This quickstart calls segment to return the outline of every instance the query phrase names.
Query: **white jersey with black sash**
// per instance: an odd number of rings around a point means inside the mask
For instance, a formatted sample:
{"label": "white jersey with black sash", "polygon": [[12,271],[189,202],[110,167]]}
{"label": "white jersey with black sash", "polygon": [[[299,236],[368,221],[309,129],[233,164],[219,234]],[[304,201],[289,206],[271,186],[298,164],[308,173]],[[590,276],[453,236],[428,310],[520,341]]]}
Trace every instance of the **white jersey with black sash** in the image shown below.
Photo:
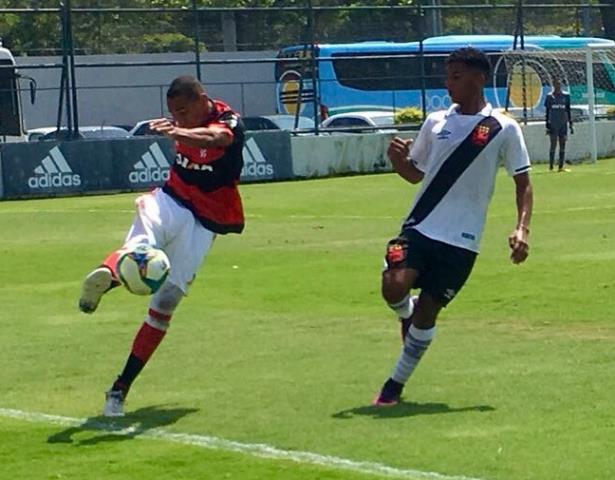
{"label": "white jersey with black sash", "polygon": [[449,110],[434,112],[427,117],[411,149],[410,160],[424,175],[422,186],[403,225],[404,230],[411,228],[432,239],[472,251],[478,252],[485,224],[488,205],[492,196],[498,167],[503,164],[510,175],[514,176],[530,170],[530,162],[521,130],[516,121],[494,110],[488,103],[483,110],[475,115],[459,114],[457,105],[453,105]]}

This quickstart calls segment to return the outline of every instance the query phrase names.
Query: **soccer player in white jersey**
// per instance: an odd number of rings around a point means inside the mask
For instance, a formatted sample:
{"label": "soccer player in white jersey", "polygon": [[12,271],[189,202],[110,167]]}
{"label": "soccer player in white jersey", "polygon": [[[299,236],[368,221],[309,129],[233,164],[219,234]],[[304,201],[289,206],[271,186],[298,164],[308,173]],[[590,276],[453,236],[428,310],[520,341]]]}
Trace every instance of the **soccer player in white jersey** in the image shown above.
{"label": "soccer player in white jersey", "polygon": [[[422,186],[404,223],[400,235],[388,243],[382,280],[382,295],[401,320],[403,347],[396,365],[373,403],[378,406],[398,404],[405,385],[434,338],[438,314],[460,291],[470,274],[476,258],[499,165],[503,164],[516,185],[517,220],[508,241],[511,251],[511,260],[515,265],[524,262],[529,254],[528,239],[533,197],[529,174],[530,163],[520,127],[514,120],[497,112],[485,101],[483,91],[490,72],[490,62],[483,52],[469,47],[453,51],[446,61],[446,87],[454,104],[448,110],[435,112],[427,117],[415,141],[394,138],[386,151],[395,171],[405,180],[414,184],[422,182]],[[421,289],[418,297],[410,297],[410,289]]]}

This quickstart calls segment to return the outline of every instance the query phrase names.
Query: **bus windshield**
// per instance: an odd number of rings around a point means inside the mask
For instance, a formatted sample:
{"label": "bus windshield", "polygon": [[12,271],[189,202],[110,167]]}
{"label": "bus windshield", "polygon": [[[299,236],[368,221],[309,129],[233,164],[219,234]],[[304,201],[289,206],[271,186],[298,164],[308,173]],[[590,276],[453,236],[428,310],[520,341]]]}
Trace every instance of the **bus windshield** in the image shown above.
{"label": "bus windshield", "polygon": [[9,50],[3,47],[0,41],[0,138],[3,139],[7,137],[21,137],[23,134],[23,126],[21,110],[21,106],[14,58]]}

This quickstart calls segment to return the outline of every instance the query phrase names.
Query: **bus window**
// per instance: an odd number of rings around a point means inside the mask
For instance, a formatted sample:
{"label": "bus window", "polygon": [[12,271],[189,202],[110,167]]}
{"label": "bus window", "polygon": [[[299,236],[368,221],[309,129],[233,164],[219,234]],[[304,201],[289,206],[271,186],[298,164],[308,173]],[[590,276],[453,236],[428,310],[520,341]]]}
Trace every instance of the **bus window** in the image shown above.
{"label": "bus window", "polygon": [[[361,58],[355,59],[346,55],[334,55],[333,66],[337,80],[343,86],[360,90],[374,91],[385,90],[404,90],[421,88],[421,81],[416,72],[420,72],[420,59],[415,56],[411,56],[395,58]],[[369,55],[374,57],[390,55],[386,53],[370,53]],[[355,56],[364,56],[359,53]]]}

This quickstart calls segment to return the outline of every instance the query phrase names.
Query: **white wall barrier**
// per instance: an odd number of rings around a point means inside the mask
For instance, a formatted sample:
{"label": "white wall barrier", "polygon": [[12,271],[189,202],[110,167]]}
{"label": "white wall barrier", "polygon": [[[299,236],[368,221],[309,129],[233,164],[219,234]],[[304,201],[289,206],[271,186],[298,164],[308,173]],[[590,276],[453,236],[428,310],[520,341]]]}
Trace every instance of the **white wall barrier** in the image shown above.
{"label": "white wall barrier", "polygon": [[[296,177],[307,178],[356,173],[381,172],[392,170],[386,156],[386,149],[394,134],[372,133],[370,134],[337,134],[316,136],[296,136],[291,139],[291,146],[293,161],[293,172]],[[407,138],[416,136],[417,132],[405,132],[400,136]]]}
{"label": "white wall barrier", "polygon": [[[356,173],[382,172],[391,171],[390,163],[386,158],[386,148],[394,134],[375,133],[371,134],[339,134],[315,136],[296,136],[291,139],[293,171],[295,177],[306,178],[313,178]],[[522,126],[531,161],[535,163],[549,162],[549,139],[546,133],[545,126],[542,122]],[[589,126],[588,122],[579,122],[574,126],[575,134],[569,135],[566,150],[566,158],[574,162],[588,160],[590,155]],[[596,129],[599,157],[615,156],[615,120],[596,121]],[[399,133],[404,138],[415,138],[418,132]]]}
{"label": "white wall barrier", "polygon": [[[522,127],[530,156],[533,163],[539,163],[548,162],[549,158],[549,138],[546,134],[545,124],[541,122],[527,125]],[[574,125],[574,134],[569,134],[566,149],[566,158],[574,162],[586,160],[590,160],[590,150],[591,142],[588,122],[579,122]],[[599,157],[606,157],[615,155],[615,121],[611,120],[602,120],[595,123]]]}

